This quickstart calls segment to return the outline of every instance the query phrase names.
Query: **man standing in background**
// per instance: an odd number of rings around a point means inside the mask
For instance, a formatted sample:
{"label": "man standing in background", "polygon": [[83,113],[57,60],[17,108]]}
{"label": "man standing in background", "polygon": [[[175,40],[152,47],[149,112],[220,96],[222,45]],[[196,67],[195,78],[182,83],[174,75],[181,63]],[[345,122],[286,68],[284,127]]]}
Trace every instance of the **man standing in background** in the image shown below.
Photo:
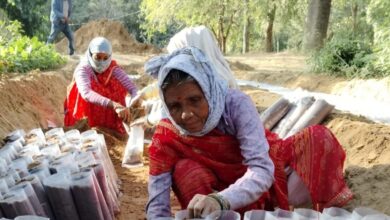
{"label": "man standing in background", "polygon": [[47,41],[47,43],[52,43],[59,32],[63,32],[64,34],[67,38],[69,42],[68,44],[69,48],[69,55],[74,55],[73,34],[69,25],[70,17],[72,10],[72,1],[70,0],[52,0],[51,5],[50,22],[51,20],[51,31]]}

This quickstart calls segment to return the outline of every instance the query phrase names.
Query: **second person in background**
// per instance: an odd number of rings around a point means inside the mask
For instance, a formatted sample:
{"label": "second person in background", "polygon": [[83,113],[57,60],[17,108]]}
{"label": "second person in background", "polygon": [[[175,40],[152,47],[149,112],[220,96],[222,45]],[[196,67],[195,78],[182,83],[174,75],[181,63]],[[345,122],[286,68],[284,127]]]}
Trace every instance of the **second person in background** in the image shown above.
{"label": "second person in background", "polygon": [[106,39],[102,37],[96,37],[90,43],[85,55],[85,58],[81,60],[75,70],[72,83],[69,85],[66,99],[64,105],[65,114],[64,123],[65,126],[71,126],[81,119],[87,118],[90,127],[100,127],[110,129],[120,135],[125,135],[126,131],[122,122],[129,122],[131,119],[130,110],[126,108],[125,99],[128,95],[132,97],[136,96],[137,92],[136,86],[122,68],[119,67],[115,60],[112,59],[112,47],[110,42]]}

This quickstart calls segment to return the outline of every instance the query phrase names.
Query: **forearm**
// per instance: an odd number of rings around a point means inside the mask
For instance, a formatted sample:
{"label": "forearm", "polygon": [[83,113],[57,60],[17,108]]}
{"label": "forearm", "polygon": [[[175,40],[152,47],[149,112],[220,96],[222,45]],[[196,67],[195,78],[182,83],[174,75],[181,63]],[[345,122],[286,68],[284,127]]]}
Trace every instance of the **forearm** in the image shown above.
{"label": "forearm", "polygon": [[170,188],[172,183],[171,174],[169,173],[165,173],[155,176],[149,174],[149,181],[148,186],[149,198],[147,203],[146,208],[147,219],[155,219],[159,217],[171,217],[170,198]]}
{"label": "forearm", "polygon": [[264,192],[268,191],[272,184],[274,179],[273,175],[274,171],[274,167],[273,163],[269,157],[266,154],[263,158],[257,161],[253,161],[255,165],[249,166],[245,174],[234,183],[224,190],[219,193],[220,195],[230,203],[230,208],[233,210],[244,207],[254,202],[259,199]]}
{"label": "forearm", "polygon": [[137,94],[137,90],[136,86],[132,81],[128,75],[120,68],[116,68],[113,73],[115,77],[116,78],[120,81],[123,86],[124,86],[131,96],[131,97],[135,97]]}
{"label": "forearm", "polygon": [[82,98],[91,103],[99,105],[106,107],[110,105],[110,99],[101,95],[91,89],[91,83],[92,73],[85,67],[78,67],[76,70],[75,76],[75,80],[77,85],[77,87]]}

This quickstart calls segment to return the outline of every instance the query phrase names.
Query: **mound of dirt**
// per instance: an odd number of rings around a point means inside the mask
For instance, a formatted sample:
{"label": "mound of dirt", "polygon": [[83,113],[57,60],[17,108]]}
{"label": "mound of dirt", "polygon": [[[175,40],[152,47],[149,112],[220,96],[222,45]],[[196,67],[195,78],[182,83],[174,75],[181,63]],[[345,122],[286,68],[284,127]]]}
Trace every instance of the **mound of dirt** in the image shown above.
{"label": "mound of dirt", "polygon": [[[78,54],[83,53],[88,47],[89,43],[93,38],[98,36],[102,36],[106,38],[111,42],[113,49],[113,53],[134,54],[142,54],[159,53],[160,49],[148,44],[144,44],[137,41],[134,37],[130,35],[126,29],[120,22],[111,20],[104,19],[102,20],[92,21],[82,26],[74,33],[75,43],[75,48]],[[57,50],[63,53],[67,53],[68,41],[65,37],[58,43],[56,45]]]}
{"label": "mound of dirt", "polygon": [[229,62],[229,64],[231,68],[233,71],[237,70],[250,71],[255,69],[251,66],[238,61],[234,61],[236,62]]}

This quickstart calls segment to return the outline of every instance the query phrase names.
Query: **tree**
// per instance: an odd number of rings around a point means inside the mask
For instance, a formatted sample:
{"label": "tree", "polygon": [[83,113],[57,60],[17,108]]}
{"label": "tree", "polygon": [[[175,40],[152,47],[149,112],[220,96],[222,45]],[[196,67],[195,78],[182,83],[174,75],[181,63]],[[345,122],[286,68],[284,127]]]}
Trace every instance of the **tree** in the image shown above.
{"label": "tree", "polygon": [[331,0],[310,0],[308,8],[308,12],[306,20],[306,27],[304,39],[303,44],[304,49],[307,50],[318,49],[322,47],[324,43],[325,37],[326,39],[328,26],[331,7]]}
{"label": "tree", "polygon": [[142,11],[146,21],[142,26],[146,31],[150,38],[155,32],[167,32],[167,29],[170,25],[175,24],[179,27],[206,24],[216,36],[219,46],[224,53],[226,52],[227,41],[231,33],[233,28],[235,28],[237,24],[238,16],[243,8],[243,2],[236,0],[211,0],[207,1],[195,0],[184,0],[180,1],[164,0],[143,0],[141,6]]}
{"label": "tree", "polygon": [[375,59],[373,63],[376,70],[384,75],[390,76],[390,46],[389,42],[390,36],[390,28],[389,30],[390,22],[390,1],[384,0],[371,0],[367,9],[368,19],[369,23],[373,25],[374,29],[374,39]]}
{"label": "tree", "polygon": [[272,41],[273,37],[273,28],[275,17],[276,10],[276,6],[275,1],[271,1],[271,6],[268,11],[267,16],[267,21],[268,23],[266,31],[266,38],[265,51],[268,52],[272,52],[273,50],[273,45]]}
{"label": "tree", "polygon": [[18,20],[22,25],[22,29],[25,34],[30,37],[35,36],[42,40],[46,40],[49,31],[50,25],[49,19],[50,9],[50,1],[44,0],[33,0],[35,1],[27,0],[2,0],[0,3],[0,7],[5,11],[7,15],[10,20]]}
{"label": "tree", "polygon": [[243,20],[244,18],[243,31],[243,38],[242,53],[247,53],[249,50],[249,41],[250,23],[249,6],[249,0],[245,0],[244,7],[244,13]]}

